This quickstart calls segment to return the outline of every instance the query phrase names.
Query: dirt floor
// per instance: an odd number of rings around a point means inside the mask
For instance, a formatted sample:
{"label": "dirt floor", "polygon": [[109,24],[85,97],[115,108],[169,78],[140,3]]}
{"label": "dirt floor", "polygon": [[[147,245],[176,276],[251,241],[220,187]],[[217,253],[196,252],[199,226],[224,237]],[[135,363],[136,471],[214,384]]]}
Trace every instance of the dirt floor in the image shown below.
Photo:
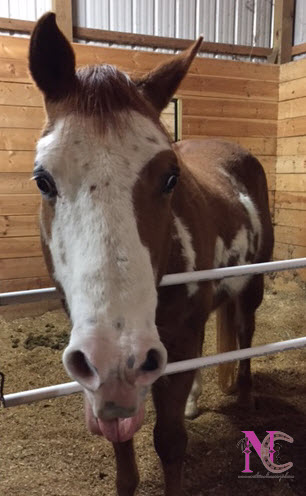
{"label": "dirt floor", "polygon": [[[203,373],[204,390],[200,399],[201,415],[193,421],[186,421],[189,437],[189,442],[185,471],[185,496],[256,494],[263,496],[283,496],[306,495],[306,348],[253,360],[254,389],[257,400],[256,409],[238,407],[235,396],[225,396],[218,389],[215,369],[206,369]],[[60,496],[115,496],[114,483],[115,477],[112,447],[106,440],[88,435],[84,424],[82,396],[76,395],[0,411],[0,494],[4,496],[32,496],[37,495]],[[68,381],[61,363],[62,350],[68,340],[69,324],[62,310],[56,310],[37,317],[0,320],[1,337],[0,370],[6,374],[6,393]],[[306,291],[289,286],[285,289],[268,291],[258,315],[257,332],[253,345],[305,336]],[[281,430],[294,438],[294,444],[281,443],[279,463],[291,460],[293,465],[289,472],[290,478],[239,478],[244,467],[244,456],[238,443],[244,436],[241,430],[253,430],[261,441],[269,430]],[[138,496],[157,496],[163,494],[160,466],[152,445],[152,432],[154,421],[154,413],[149,400],[145,423],[135,439],[141,480]],[[205,354],[215,354],[215,327],[213,317],[206,331]],[[267,473],[256,454],[251,454],[251,468],[255,474],[266,475]]]}

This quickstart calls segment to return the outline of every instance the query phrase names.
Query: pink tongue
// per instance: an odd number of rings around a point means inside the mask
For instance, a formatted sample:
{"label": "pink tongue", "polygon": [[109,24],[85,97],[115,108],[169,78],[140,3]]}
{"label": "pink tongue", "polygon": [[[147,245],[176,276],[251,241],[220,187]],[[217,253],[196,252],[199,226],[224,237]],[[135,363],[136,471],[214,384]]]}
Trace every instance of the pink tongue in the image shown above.
{"label": "pink tongue", "polygon": [[132,438],[135,433],[139,430],[143,423],[145,410],[144,404],[140,406],[138,413],[134,417],[126,418],[119,418],[108,421],[104,421],[100,419],[96,419],[93,415],[91,407],[89,404],[88,400],[85,400],[85,415],[87,427],[92,434],[101,435],[105,436],[105,438],[111,442],[124,442]]}
{"label": "pink tongue", "polygon": [[108,421],[104,421],[98,418],[98,423],[101,433],[108,441],[113,442],[124,442],[132,438],[137,431],[139,430],[143,423],[145,409],[143,404],[139,410],[137,414],[133,417],[127,418],[119,418]]}

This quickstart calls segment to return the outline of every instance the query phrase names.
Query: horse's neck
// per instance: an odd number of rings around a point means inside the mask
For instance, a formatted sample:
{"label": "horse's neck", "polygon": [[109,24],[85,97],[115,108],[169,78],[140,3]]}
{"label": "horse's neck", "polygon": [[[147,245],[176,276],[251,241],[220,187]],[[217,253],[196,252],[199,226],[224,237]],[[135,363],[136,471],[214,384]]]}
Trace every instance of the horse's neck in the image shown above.
{"label": "horse's neck", "polygon": [[[181,176],[177,188],[174,193],[172,204],[172,210],[173,216],[171,234],[171,250],[168,265],[168,272],[178,271],[191,271],[195,269],[195,264],[197,255],[203,248],[203,237],[207,229],[207,219],[205,215],[207,211],[207,202],[205,193],[190,171],[183,163],[181,166]],[[209,240],[205,240],[206,245],[209,245]],[[207,246],[208,252],[210,251],[208,246]]]}

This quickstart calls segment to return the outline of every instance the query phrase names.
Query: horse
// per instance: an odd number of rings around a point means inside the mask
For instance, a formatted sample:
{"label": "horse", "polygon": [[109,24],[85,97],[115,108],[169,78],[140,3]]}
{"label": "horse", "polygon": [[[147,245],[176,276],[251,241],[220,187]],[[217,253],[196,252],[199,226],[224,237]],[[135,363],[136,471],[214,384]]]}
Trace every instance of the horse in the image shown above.
{"label": "horse", "polygon": [[[197,401],[201,391],[200,374],[190,371],[170,376],[163,376],[166,363],[201,356],[205,324],[211,312],[216,310],[218,351],[250,347],[255,326],[255,313],[263,298],[263,275],[253,275],[160,288],[161,277],[166,274],[269,261],[273,246],[273,234],[269,210],[266,177],[260,162],[247,151],[235,144],[216,140],[189,140],[172,143],[160,120],[160,116],[186,74],[202,42],[201,37],[185,51],[171,58],[143,76],[132,77],[107,64],[91,66],[76,70],[74,50],[57,26],[54,13],[47,13],[36,24],[30,40],[29,67],[32,77],[43,94],[47,120],[37,145],[33,176],[42,195],[40,221],[41,243],[48,270],[65,304],[72,326],[69,343],[63,354],[63,364],[69,376],[80,384],[84,392],[86,425],[91,433],[103,436],[113,444],[117,469],[116,488],[119,496],[134,496],[139,480],[132,439],[143,423],[146,398],[151,390],[156,411],[154,445],[163,467],[165,496],[182,495],[182,477],[187,438],[184,417],[198,415]],[[242,360],[238,366],[220,365],[219,382],[223,391],[232,392],[237,386],[239,400],[245,405],[251,400],[250,360]]]}

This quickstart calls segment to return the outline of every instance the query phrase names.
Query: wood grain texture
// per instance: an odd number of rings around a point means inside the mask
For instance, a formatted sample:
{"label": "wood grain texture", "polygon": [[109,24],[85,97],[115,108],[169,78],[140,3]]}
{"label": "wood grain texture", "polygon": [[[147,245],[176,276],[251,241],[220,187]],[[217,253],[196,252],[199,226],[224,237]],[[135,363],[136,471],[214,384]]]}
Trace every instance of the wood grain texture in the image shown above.
{"label": "wood grain texture", "polygon": [[19,128],[36,129],[40,130],[43,126],[45,117],[44,114],[44,110],[40,107],[32,107],[16,106],[2,105],[0,108],[0,128]]}
{"label": "wood grain texture", "polygon": [[276,173],[306,173],[306,155],[285,155],[277,157],[276,163]]}
{"label": "wood grain texture", "polygon": [[291,155],[292,156],[302,155],[306,155],[306,136],[301,136],[297,137],[285,137],[277,139],[277,153],[278,157],[286,155],[287,156]]}
{"label": "wood grain texture", "polygon": [[0,215],[0,237],[18,237],[25,236],[23,237],[31,236],[35,236],[39,235],[38,215],[17,215],[19,216],[11,215]]}
{"label": "wood grain texture", "polygon": [[289,119],[285,119],[278,122],[278,137],[303,136],[305,135],[306,125],[306,116],[299,116],[301,117],[296,117]]}
{"label": "wood grain texture", "polygon": [[34,151],[28,151],[0,150],[0,172],[28,172],[29,174],[32,172],[34,164]]}
{"label": "wood grain texture", "polygon": [[296,99],[279,102],[278,109],[278,118],[279,120],[292,118],[296,117],[305,116],[306,114],[306,97],[301,97],[303,98],[296,98]]}
{"label": "wood grain texture", "polygon": [[280,83],[282,83],[288,81],[295,80],[304,77],[306,77],[306,59],[302,59],[298,60],[283,64],[279,67],[279,79]]}
{"label": "wood grain texture", "polygon": [[275,209],[280,208],[287,209],[302,210],[306,211],[306,192],[295,192],[279,191],[275,191]]}
{"label": "wood grain texture", "polygon": [[[84,40],[95,41],[106,43],[114,43],[137,46],[175,50],[186,50],[195,40],[149,35],[97,29],[80,27],[75,26],[73,30],[74,37]],[[199,52],[253,56],[265,58],[271,54],[272,50],[268,48],[258,47],[251,47],[247,45],[229,44],[225,43],[205,42],[204,40],[201,46]]]}
{"label": "wood grain texture", "polygon": [[276,191],[302,192],[306,192],[306,174],[276,174]]}
{"label": "wood grain texture", "polygon": [[182,107],[183,116],[203,116],[218,117],[239,118],[276,120],[278,107],[277,102],[265,102],[249,101],[230,98],[231,99],[225,99],[201,96],[203,97],[193,97],[193,98],[186,96],[183,101],[183,109]]}
{"label": "wood grain texture", "polygon": [[0,128],[0,150],[14,150],[19,151],[21,150],[30,151],[34,150],[37,141],[41,133],[41,131],[37,129],[18,129],[18,131],[14,128]]}
{"label": "wood grain texture", "polygon": [[[0,215],[38,215],[41,198],[40,194],[18,194],[12,193],[10,194],[0,194]],[[1,181],[1,174],[0,179]]]}
{"label": "wood grain texture", "polygon": [[274,229],[276,241],[287,244],[291,244],[294,242],[295,245],[305,247],[306,245],[306,227],[302,228],[293,226],[282,226],[276,225]]}
{"label": "wood grain texture", "polygon": [[274,5],[274,18],[273,41],[273,48],[277,53],[276,63],[281,64],[291,61],[292,51],[292,40],[294,20],[294,12],[295,0],[275,0]]}
{"label": "wood grain texture", "polygon": [[284,209],[277,208],[275,211],[275,215],[274,222],[275,220],[275,225],[302,228],[306,227],[306,210]]}
{"label": "wood grain texture", "polygon": [[248,137],[276,137],[277,133],[277,125],[276,121],[271,121],[251,119],[231,119],[219,117],[218,118],[208,117],[185,116],[182,125],[182,131],[184,136],[202,135],[209,136],[222,136],[226,134],[229,136]]}
{"label": "wood grain texture", "polygon": [[280,242],[276,242],[274,248],[274,259],[279,260],[283,260],[297,258],[302,258],[306,257],[306,247],[304,246],[297,246],[293,244],[282,243]]}
{"label": "wood grain texture", "polygon": [[23,258],[18,258],[0,259],[0,280],[29,278],[34,277],[44,277],[48,275],[44,260],[42,257],[27,257],[25,253]]}
{"label": "wood grain texture", "polygon": [[287,81],[280,84],[279,93],[279,101],[291,100],[294,99],[304,97],[306,96],[306,77],[303,77],[298,79],[294,80]]}
{"label": "wood grain texture", "polygon": [[52,0],[52,9],[56,14],[56,21],[58,26],[62,32],[69,41],[72,41],[73,37],[72,9],[72,0]]}
{"label": "wood grain texture", "polygon": [[[32,83],[28,83],[4,82],[0,80],[0,105],[24,106],[28,106],[43,107],[43,100],[41,95],[36,87]],[[1,58],[0,63],[1,65]]]}
{"label": "wood grain texture", "polygon": [[32,277],[28,278],[21,278],[2,280],[0,278],[0,288],[1,292],[5,292],[22,291],[27,290],[44,288],[53,286],[53,282],[51,281],[49,277]]}
{"label": "wood grain texture", "polygon": [[14,194],[37,194],[37,188],[34,181],[30,181],[30,174],[26,173],[0,173],[0,195],[5,194],[3,195]]}
{"label": "wood grain texture", "polygon": [[0,259],[10,259],[29,257],[41,257],[42,253],[40,241],[40,236],[30,237],[0,238]]}

